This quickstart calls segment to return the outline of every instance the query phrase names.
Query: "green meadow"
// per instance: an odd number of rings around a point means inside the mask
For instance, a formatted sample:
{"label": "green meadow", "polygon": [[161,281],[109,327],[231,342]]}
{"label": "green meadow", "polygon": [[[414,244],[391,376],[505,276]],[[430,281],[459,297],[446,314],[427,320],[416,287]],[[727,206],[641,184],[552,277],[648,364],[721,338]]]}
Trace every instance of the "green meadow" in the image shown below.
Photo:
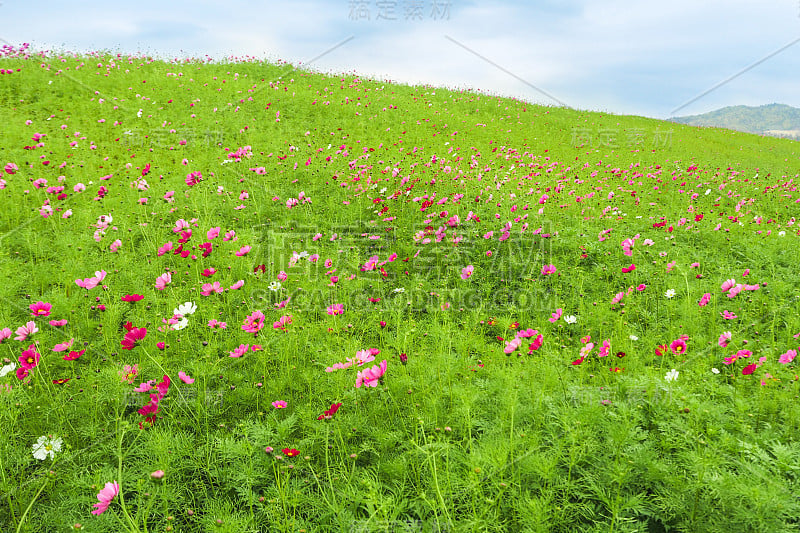
{"label": "green meadow", "polygon": [[218,62],[111,54],[35,53],[6,47],[0,66],[0,530],[11,532],[535,532],[789,532],[800,527],[800,462],[797,351],[800,347],[800,191],[800,144],[793,141],[627,116],[537,105],[496,95],[305,70],[247,59]]}

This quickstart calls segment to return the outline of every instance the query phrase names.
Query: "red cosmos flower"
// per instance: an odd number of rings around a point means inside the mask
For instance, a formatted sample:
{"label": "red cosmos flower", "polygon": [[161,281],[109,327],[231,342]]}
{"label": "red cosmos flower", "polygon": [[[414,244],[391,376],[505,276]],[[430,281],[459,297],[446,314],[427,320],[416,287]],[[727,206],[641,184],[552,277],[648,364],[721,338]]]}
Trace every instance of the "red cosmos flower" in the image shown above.
{"label": "red cosmos flower", "polygon": [[260,270],[263,273],[265,273],[265,268],[266,268],[264,264],[260,264],[262,265],[258,265],[254,268],[253,272],[256,273]]}
{"label": "red cosmos flower", "polygon": [[326,410],[323,414],[318,417],[317,420],[330,420],[337,411],[342,404],[343,403],[335,403],[331,405],[330,409]]}
{"label": "red cosmos flower", "polygon": [[144,339],[147,333],[146,328],[136,328],[132,326],[131,322],[127,322],[124,326],[127,331],[128,331],[121,342],[122,348],[131,351],[138,341]]}
{"label": "red cosmos flower", "polygon": [[585,356],[581,356],[580,358],[572,362],[571,361],[571,365],[575,365],[576,366],[582,364],[585,358]]}
{"label": "red cosmos flower", "polygon": [[55,384],[60,385],[65,383],[69,381],[72,378],[60,378],[62,379],[58,379],[52,380],[52,383]]}
{"label": "red cosmos flower", "polygon": [[71,351],[66,355],[64,355],[63,360],[70,361],[79,359],[85,352],[85,348],[84,350],[78,351]]}
{"label": "red cosmos flower", "polygon": [[206,242],[204,243],[199,245],[198,248],[204,250],[202,254],[202,257],[207,257],[211,254],[213,247],[211,242]]}
{"label": "red cosmos flower", "polygon": [[292,448],[285,448],[281,450],[287,457],[293,457],[299,455],[299,450]]}
{"label": "red cosmos flower", "polygon": [[745,375],[749,375],[753,373],[757,367],[758,365],[755,363],[751,363],[753,364],[748,365],[742,369],[742,374]]}
{"label": "red cosmos flower", "polygon": [[121,298],[122,301],[129,302],[136,302],[141,300],[145,297],[143,295],[133,294],[129,294],[122,297]]}
{"label": "red cosmos flower", "polygon": [[656,356],[662,356],[666,353],[669,348],[668,346],[664,344],[665,345],[660,345],[655,348],[655,352]]}

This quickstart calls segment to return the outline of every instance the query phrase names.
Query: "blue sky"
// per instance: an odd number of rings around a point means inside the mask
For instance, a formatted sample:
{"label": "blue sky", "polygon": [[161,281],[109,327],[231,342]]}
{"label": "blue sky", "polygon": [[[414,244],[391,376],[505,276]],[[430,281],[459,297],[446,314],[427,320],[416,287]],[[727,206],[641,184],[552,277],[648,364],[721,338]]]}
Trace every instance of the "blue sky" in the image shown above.
{"label": "blue sky", "polygon": [[[304,0],[273,2],[211,1],[66,2],[2,0],[0,7],[0,41],[17,45],[27,41],[37,50],[144,52],[164,58],[209,55],[215,58],[251,56],[300,63],[322,72],[349,72],[407,83],[476,89],[544,104],[659,118],[705,112],[729,105],[783,103],[800,107],[800,40],[800,33],[800,0],[771,0],[763,3],[735,0],[538,0],[525,2],[458,0]],[[686,103],[733,76],[731,80],[682,108]]]}

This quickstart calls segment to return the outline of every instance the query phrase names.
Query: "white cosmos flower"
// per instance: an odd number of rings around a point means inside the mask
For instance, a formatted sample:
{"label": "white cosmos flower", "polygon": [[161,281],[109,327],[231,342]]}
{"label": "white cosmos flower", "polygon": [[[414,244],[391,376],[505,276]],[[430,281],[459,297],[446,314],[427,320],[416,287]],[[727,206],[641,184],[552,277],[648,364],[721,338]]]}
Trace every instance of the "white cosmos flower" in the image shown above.
{"label": "white cosmos flower", "polygon": [[41,460],[45,460],[49,454],[51,459],[53,459],[55,454],[56,453],[61,451],[62,442],[62,438],[54,438],[51,436],[40,436],[32,448],[34,458]]}
{"label": "white cosmos flower", "polygon": [[665,293],[665,297],[669,299],[673,298],[676,294],[676,291],[673,289],[668,289]]}
{"label": "white cosmos flower", "polygon": [[184,316],[192,314],[197,310],[197,306],[192,302],[186,302],[177,308],[173,310],[173,314],[178,315],[182,315]]}
{"label": "white cosmos flower", "polygon": [[679,373],[676,369],[672,369],[665,375],[665,379],[667,382],[671,382],[676,381],[679,375]]}
{"label": "white cosmos flower", "polygon": [[712,367],[711,372],[715,374],[719,374],[720,372],[717,368],[713,368]]}
{"label": "white cosmos flower", "polygon": [[573,315],[566,315],[568,316],[564,316],[564,321],[568,323],[568,324],[572,324],[576,323],[577,319],[577,317]]}
{"label": "white cosmos flower", "polygon": [[639,339],[638,336],[632,334],[632,335],[629,336],[629,339],[633,341],[637,341]]}
{"label": "white cosmos flower", "polygon": [[16,364],[12,362],[13,363],[11,363],[0,368],[0,378],[15,370],[16,368]]}
{"label": "white cosmos flower", "polygon": [[401,293],[405,292],[405,288],[400,287],[393,290],[394,293]]}
{"label": "white cosmos flower", "polygon": [[171,326],[173,330],[181,330],[188,326],[188,318],[184,317],[182,317],[179,321]]}
{"label": "white cosmos flower", "polygon": [[278,291],[281,287],[281,283],[277,281],[274,281],[269,284],[268,288],[274,292]]}

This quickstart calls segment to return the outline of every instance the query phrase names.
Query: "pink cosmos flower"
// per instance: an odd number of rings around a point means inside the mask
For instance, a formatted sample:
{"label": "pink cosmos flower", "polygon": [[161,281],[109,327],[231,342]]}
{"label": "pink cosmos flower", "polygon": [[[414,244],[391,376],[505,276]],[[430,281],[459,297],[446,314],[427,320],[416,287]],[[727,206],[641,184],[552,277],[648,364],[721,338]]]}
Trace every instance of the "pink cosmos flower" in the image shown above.
{"label": "pink cosmos flower", "polygon": [[541,271],[541,275],[548,275],[552,274],[556,272],[556,267],[553,265],[546,265],[544,266],[543,266]]}
{"label": "pink cosmos flower", "polygon": [[722,292],[726,292],[736,285],[735,279],[728,279],[722,283],[721,288]]}
{"label": "pink cosmos flower", "polygon": [[0,329],[0,343],[1,343],[6,339],[11,337],[12,333],[11,329],[6,327],[7,328],[4,328]]}
{"label": "pink cosmos flower", "polygon": [[609,355],[610,347],[610,341],[608,340],[604,340],[599,350],[598,357],[605,357]]}
{"label": "pink cosmos flower", "polygon": [[107,273],[103,270],[99,271],[96,271],[94,277],[86,278],[82,280],[80,279],[75,280],[77,285],[88,290],[94,288],[103,281]]}
{"label": "pink cosmos flower", "polygon": [[116,239],[110,246],[110,250],[112,253],[116,253],[119,249],[121,247],[122,243],[120,239]]}
{"label": "pink cosmos flower", "polygon": [[207,268],[206,270],[205,268],[201,274],[205,277],[209,277],[213,275],[217,271],[213,268]]}
{"label": "pink cosmos flower", "polygon": [[221,231],[221,227],[215,227],[210,229],[209,229],[207,233],[207,237],[210,241],[211,240],[215,238],[219,235]]}
{"label": "pink cosmos flower", "polygon": [[218,326],[220,329],[226,329],[228,325],[224,322],[217,321],[216,319],[212,319],[208,322],[208,326],[213,329]]}
{"label": "pink cosmos flower", "polygon": [[167,272],[167,273],[162,274],[156,279],[155,286],[156,290],[164,290],[169,283],[171,283],[171,273]]}
{"label": "pink cosmos flower", "polygon": [[251,249],[252,248],[248,245],[244,245],[241,249],[234,254],[237,256],[244,256],[248,254]]}
{"label": "pink cosmos flower", "polygon": [[168,241],[168,242],[158,249],[157,254],[159,257],[172,250],[173,246],[173,245],[172,241]]}
{"label": "pink cosmos flower", "polygon": [[721,314],[722,315],[724,319],[730,320],[738,318],[737,315],[726,310],[724,310]]}
{"label": "pink cosmos flower", "polygon": [[[132,384],[135,378],[138,374],[138,363],[133,365],[125,365],[119,373],[122,382]],[[150,388],[149,384],[147,390]]]}
{"label": "pink cosmos flower", "polygon": [[377,387],[379,381],[385,374],[387,367],[387,361],[383,360],[379,366],[374,366],[358,372],[355,388],[359,388],[363,385],[367,387]]}
{"label": "pink cosmos flower", "polygon": [[625,292],[620,292],[615,295],[615,296],[611,301],[611,303],[612,305],[620,302],[625,295]]}
{"label": "pink cosmos flower", "polygon": [[273,329],[279,329],[285,332],[286,326],[292,323],[292,315],[284,315],[286,316],[281,316],[279,320],[273,323]]}
{"label": "pink cosmos flower", "polygon": [[699,306],[703,307],[707,305],[710,302],[711,298],[711,293],[705,293],[701,298],[698,303]]}
{"label": "pink cosmos flower", "polygon": [[718,340],[718,345],[721,347],[727,347],[732,337],[732,333],[729,331],[725,332],[723,332],[720,336]]}
{"label": "pink cosmos flower", "polygon": [[[136,392],[140,392],[141,393],[150,391],[153,387],[153,385],[157,382],[154,380],[149,380],[146,382],[141,383],[138,387],[134,388],[135,393]],[[138,367],[134,364],[134,368]],[[127,369],[127,364],[126,367]]]}
{"label": "pink cosmos flower", "polygon": [[558,308],[553,314],[552,312],[551,318],[547,319],[552,323],[556,323],[561,317],[563,313],[563,312],[562,308]]}
{"label": "pink cosmos flower", "polygon": [[369,349],[357,351],[355,358],[348,360],[348,366],[351,364],[355,364],[358,366],[362,366],[365,364],[374,360],[376,355],[377,355],[381,352],[376,349]]}
{"label": "pink cosmos flower", "polygon": [[583,348],[582,347],[579,353],[581,362],[586,357],[590,354],[594,347],[594,343],[588,342],[590,343],[586,344]]}
{"label": "pink cosmos flower", "polygon": [[641,292],[645,290],[647,286],[645,285],[647,284],[641,284],[636,287],[637,292],[638,291]]}
{"label": "pink cosmos flower", "polygon": [[118,483],[116,481],[112,482],[107,482],[102,490],[97,495],[99,502],[93,505],[96,509],[91,514],[99,515],[106,511],[113,499],[119,494],[120,488]]}
{"label": "pink cosmos flower", "polygon": [[247,344],[242,344],[237,347],[237,348],[230,352],[230,357],[238,358],[245,354],[248,350],[250,346]]}
{"label": "pink cosmos flower", "polygon": [[38,329],[33,321],[29,321],[23,326],[19,327],[16,331],[16,336],[13,340],[21,341],[25,341],[28,336],[38,332]]}
{"label": "pink cosmos flower", "polygon": [[288,402],[280,400],[278,401],[273,401],[272,404],[276,409],[281,409],[286,408],[288,404],[286,403]]}
{"label": "pink cosmos flower", "polygon": [[327,314],[334,316],[338,315],[343,314],[343,304],[333,304],[329,306],[326,308]]}
{"label": "pink cosmos flower", "polygon": [[[53,320],[49,321],[49,324],[54,327],[61,327],[67,324],[69,322],[65,319],[61,319],[63,320]],[[1,341],[2,337],[0,334],[0,339]]]}
{"label": "pink cosmos flower", "polygon": [[508,342],[504,348],[504,353],[508,355],[512,353],[520,347],[522,343],[522,339],[520,337],[516,337]]}
{"label": "pink cosmos flower", "polygon": [[55,345],[52,351],[56,352],[60,352],[70,349],[74,341],[74,339],[70,339],[70,340],[64,343],[60,343]]}
{"label": "pink cosmos flower", "polygon": [[193,384],[195,380],[186,374],[182,371],[179,371],[178,376],[180,380],[187,384]]}
{"label": "pink cosmos flower", "polygon": [[286,272],[284,271],[280,271],[277,276],[277,279],[282,282],[285,282],[288,278],[288,276]]}
{"label": "pink cosmos flower", "polygon": [[798,351],[791,349],[785,353],[780,356],[779,361],[782,364],[788,364],[792,362],[797,355]]}
{"label": "pink cosmos flower", "polygon": [[240,280],[230,286],[229,290],[237,290],[241,288],[244,284],[244,280]]}
{"label": "pink cosmos flower", "polygon": [[256,310],[250,315],[246,316],[245,323],[241,327],[244,331],[256,334],[262,329],[264,325],[265,316],[260,310]]}
{"label": "pink cosmos flower", "polygon": [[128,294],[130,295],[125,295],[121,297],[121,301],[130,302],[136,302],[141,300],[145,297],[143,295],[131,294],[133,295]]}
{"label": "pink cosmos flower", "polygon": [[464,267],[461,272],[461,279],[464,280],[468,279],[472,274],[474,269],[473,265],[469,265],[465,267]]}
{"label": "pink cosmos flower", "polygon": [[35,317],[39,316],[46,317],[50,315],[51,313],[52,304],[40,301],[30,305],[29,308],[31,311],[31,315]]}

